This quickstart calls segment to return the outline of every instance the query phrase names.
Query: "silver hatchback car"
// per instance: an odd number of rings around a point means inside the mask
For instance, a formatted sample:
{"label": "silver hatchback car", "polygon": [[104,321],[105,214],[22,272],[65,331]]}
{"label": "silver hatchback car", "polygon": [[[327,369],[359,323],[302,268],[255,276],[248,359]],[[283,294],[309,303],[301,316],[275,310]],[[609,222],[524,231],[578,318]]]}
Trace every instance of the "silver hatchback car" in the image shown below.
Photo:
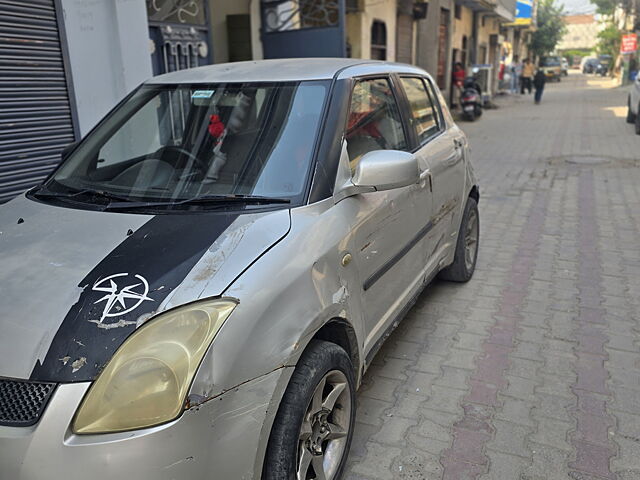
{"label": "silver hatchback car", "polygon": [[378,348],[433,277],[466,282],[474,272],[479,238],[478,190],[469,159],[466,136],[455,124],[432,78],[424,70],[406,65],[350,59],[309,59],[250,62],[205,67],[158,76],[137,88],[79,143],[66,150],[63,162],[44,183],[0,208],[0,478],[15,480],[54,478],[91,479],[338,479],[343,471],[353,432],[357,387]]}

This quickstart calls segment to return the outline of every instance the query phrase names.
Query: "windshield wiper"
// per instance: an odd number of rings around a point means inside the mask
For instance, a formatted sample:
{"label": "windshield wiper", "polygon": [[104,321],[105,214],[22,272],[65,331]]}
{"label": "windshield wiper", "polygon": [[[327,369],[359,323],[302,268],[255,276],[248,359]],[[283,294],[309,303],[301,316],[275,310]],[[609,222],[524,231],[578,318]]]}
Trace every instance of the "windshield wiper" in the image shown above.
{"label": "windshield wiper", "polygon": [[213,196],[203,196],[180,200],[173,201],[151,202],[140,202],[130,201],[111,203],[106,206],[105,210],[113,210],[139,208],[162,207],[166,206],[207,205],[214,204],[218,205],[237,204],[286,204],[292,201],[287,198],[257,196],[245,195],[215,195]]}
{"label": "windshield wiper", "polygon": [[65,192],[54,192],[43,186],[31,194],[37,197],[50,198],[72,198],[84,195],[87,195],[104,199],[110,201],[117,200],[120,202],[131,202],[131,200],[126,197],[111,193],[106,191],[91,189],[83,189],[75,191]]}

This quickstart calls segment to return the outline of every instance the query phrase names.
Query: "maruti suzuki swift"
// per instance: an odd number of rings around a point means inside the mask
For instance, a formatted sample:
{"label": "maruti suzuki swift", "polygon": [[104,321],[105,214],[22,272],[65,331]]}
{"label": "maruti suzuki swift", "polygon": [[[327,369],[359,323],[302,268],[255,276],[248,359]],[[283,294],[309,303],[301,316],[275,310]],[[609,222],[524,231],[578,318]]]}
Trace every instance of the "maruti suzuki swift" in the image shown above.
{"label": "maruti suzuki swift", "polygon": [[477,259],[479,232],[479,188],[472,172],[466,136],[455,124],[434,81],[424,70],[408,65],[353,59],[296,59],[214,65],[157,76],[137,88],[78,143],[64,150],[61,164],[44,182],[0,208],[0,478],[9,480],[133,478],[139,480],[340,479],[353,434],[357,389],[379,346],[434,277],[461,282],[471,279]]}

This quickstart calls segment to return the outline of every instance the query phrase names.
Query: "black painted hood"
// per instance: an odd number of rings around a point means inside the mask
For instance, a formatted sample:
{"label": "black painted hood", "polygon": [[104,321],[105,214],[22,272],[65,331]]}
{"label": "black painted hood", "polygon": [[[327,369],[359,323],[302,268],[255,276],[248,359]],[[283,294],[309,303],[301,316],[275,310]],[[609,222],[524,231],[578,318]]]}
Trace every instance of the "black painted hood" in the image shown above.
{"label": "black painted hood", "polygon": [[154,314],[181,303],[207,296],[220,295],[233,280],[289,230],[289,215],[287,210],[254,214],[220,213],[148,215],[96,212],[49,206],[22,197],[0,207],[0,349],[3,353],[0,376],[59,382],[92,381],[123,341],[145,320]]}

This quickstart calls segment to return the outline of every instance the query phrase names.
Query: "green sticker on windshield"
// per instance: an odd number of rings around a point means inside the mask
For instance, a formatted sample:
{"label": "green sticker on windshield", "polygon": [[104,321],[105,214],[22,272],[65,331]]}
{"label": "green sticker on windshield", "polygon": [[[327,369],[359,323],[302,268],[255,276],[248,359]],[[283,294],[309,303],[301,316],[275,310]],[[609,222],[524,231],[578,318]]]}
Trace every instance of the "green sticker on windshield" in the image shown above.
{"label": "green sticker on windshield", "polygon": [[209,99],[214,94],[214,90],[197,90],[192,93],[192,100],[199,99]]}

